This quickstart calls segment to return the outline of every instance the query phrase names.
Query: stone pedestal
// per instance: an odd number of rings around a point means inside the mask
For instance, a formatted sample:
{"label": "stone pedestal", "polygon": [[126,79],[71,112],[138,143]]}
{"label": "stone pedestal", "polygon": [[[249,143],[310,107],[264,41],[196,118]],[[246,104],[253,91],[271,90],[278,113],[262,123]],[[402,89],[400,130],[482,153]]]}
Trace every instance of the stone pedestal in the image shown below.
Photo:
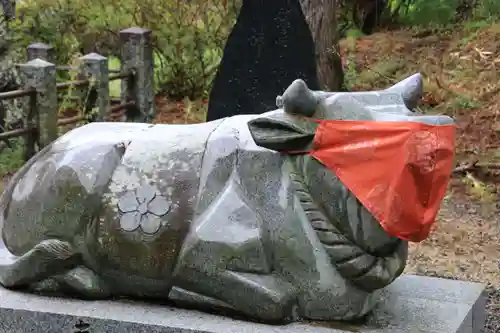
{"label": "stone pedestal", "polygon": [[484,286],[480,284],[426,277],[412,276],[402,276],[384,291],[379,304],[364,324],[334,323],[297,323],[280,326],[272,326],[242,321],[195,311],[129,301],[86,301],[47,297],[0,289],[0,333],[22,333],[29,332],[44,333],[77,332],[100,333],[136,333],[140,332],[157,333],[186,333],[190,332],[217,333],[337,333],[345,332],[378,333],[409,333],[413,332],[446,333],[479,333],[484,326],[485,318],[485,298],[483,294]]}

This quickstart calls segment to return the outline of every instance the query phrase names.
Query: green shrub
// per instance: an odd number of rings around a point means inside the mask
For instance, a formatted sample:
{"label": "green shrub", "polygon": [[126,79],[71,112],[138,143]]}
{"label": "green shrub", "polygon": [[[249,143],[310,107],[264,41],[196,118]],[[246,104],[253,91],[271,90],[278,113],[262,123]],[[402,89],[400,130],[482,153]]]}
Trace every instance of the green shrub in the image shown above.
{"label": "green shrub", "polygon": [[478,4],[474,11],[474,18],[477,19],[483,19],[500,21],[500,1],[498,0],[481,0]]}
{"label": "green shrub", "polygon": [[363,22],[359,22],[355,23],[354,17],[360,20],[377,6],[385,6],[379,19],[379,24],[382,28],[386,27],[394,28],[400,26],[410,26],[418,28],[423,27],[449,27],[458,23],[473,21],[498,21],[500,18],[500,0],[392,0],[378,1],[374,8],[375,0],[343,0],[339,2],[337,10],[339,34],[344,37],[349,29],[355,28]]}
{"label": "green shrub", "polygon": [[[4,143],[0,144],[0,184],[1,182],[1,178],[21,167],[24,162],[23,154],[24,140],[22,139],[15,139],[10,141],[12,148],[6,147],[8,148],[3,147]],[[0,195],[2,189],[0,187]]]}
{"label": "green shrub", "polygon": [[[500,19],[500,1],[496,0],[404,0],[389,0],[389,9],[394,10],[399,7],[398,15],[399,21],[406,24],[416,26],[433,26],[438,25],[440,26],[457,23],[464,20],[471,20],[475,21],[489,19],[487,20]],[[401,2],[404,5],[400,6]],[[474,5],[474,8],[469,7]]]}
{"label": "green shrub", "polygon": [[43,42],[56,47],[58,65],[72,63],[72,58],[82,53],[97,52],[107,56],[119,57],[119,45],[118,32],[122,29],[134,26],[148,28],[153,31],[153,43],[157,67],[155,72],[159,90],[174,98],[198,98],[203,96],[209,88],[216,69],[220,61],[224,44],[236,17],[238,9],[237,4],[225,5],[222,1],[212,0],[193,0],[189,1],[165,0],[27,0],[18,5],[18,17],[14,26],[16,41],[19,47],[24,47],[33,42]]}
{"label": "green shrub", "polygon": [[411,5],[405,18],[411,25],[445,25],[449,23],[452,23],[456,15],[456,11],[458,4],[458,0],[415,0]]}

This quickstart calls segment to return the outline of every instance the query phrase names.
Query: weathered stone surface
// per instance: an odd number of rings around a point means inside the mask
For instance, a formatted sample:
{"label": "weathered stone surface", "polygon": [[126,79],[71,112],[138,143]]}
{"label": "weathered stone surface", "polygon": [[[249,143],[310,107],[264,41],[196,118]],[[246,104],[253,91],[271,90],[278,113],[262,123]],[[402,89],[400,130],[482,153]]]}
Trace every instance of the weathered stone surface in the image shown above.
{"label": "weathered stone surface", "polygon": [[157,305],[119,301],[84,301],[45,297],[0,289],[0,333],[22,333],[34,331],[38,333],[67,332],[74,332],[79,321],[89,325],[89,332],[125,333],[129,332],[174,333],[200,332],[207,333],[347,333],[407,333],[411,332],[430,333],[480,333],[484,323],[484,308],[483,285],[466,282],[415,276],[402,276],[384,290],[383,294],[373,312],[363,323],[315,322],[296,323],[282,326],[272,326],[254,323],[161,305]]}
{"label": "weathered stone surface", "polygon": [[134,72],[133,78],[125,80],[121,80],[121,96],[122,102],[134,100],[136,105],[132,112],[128,112],[127,119],[133,121],[151,122],[156,116],[154,88],[154,62],[152,40],[152,31],[148,29],[137,27],[133,27],[120,31],[120,39],[122,44],[121,53],[121,72]]}
{"label": "weathered stone surface", "polygon": [[44,147],[48,145],[57,138],[58,134],[57,122],[58,110],[56,83],[56,65],[41,59],[37,58],[24,64],[18,65],[19,73],[23,80],[24,88],[32,88],[36,89],[36,112],[33,112],[38,121],[36,125],[38,129],[38,143],[40,147]]}
{"label": "weathered stone surface", "polygon": [[82,60],[83,74],[93,82],[92,86],[95,90],[96,98],[95,105],[98,111],[97,112],[96,120],[103,121],[108,115],[110,105],[109,86],[109,77],[108,58],[96,53],[91,53],[79,58]]}
{"label": "weathered stone surface", "polygon": [[56,57],[55,48],[52,46],[42,43],[33,43],[27,46],[27,55],[28,61],[34,60],[38,58],[49,62],[54,63],[56,62]]}
{"label": "weathered stone surface", "polygon": [[13,19],[16,15],[15,11],[16,9],[15,0],[1,0],[0,3],[0,7],[2,8],[3,12],[3,18],[5,21]]}
{"label": "weathered stone surface", "polygon": [[332,93],[308,91],[303,81],[296,80],[277,101],[285,108],[259,115],[241,115],[197,125],[154,125],[134,123],[94,123],[72,130],[44,149],[13,177],[0,200],[0,223],[6,248],[17,257],[9,264],[0,265],[0,284],[9,288],[22,287],[43,292],[51,291],[87,298],[105,298],[116,296],[170,300],[187,303],[200,308],[224,308],[262,321],[284,321],[302,318],[318,320],[346,320],[364,316],[373,308],[379,292],[401,274],[406,264],[407,243],[389,235],[332,171],[307,154],[283,155],[280,150],[304,149],[311,143],[317,123],[291,113],[312,114],[319,119],[349,119],[422,122],[432,124],[450,124],[454,121],[446,116],[418,116],[410,111],[403,96],[419,96],[417,74],[398,85],[395,92],[390,89],[378,92]]}
{"label": "weathered stone surface", "polygon": [[259,114],[275,109],[275,97],[281,93],[297,78],[303,79],[311,89],[318,90],[319,86],[316,74],[315,48],[310,30],[303,14],[298,0],[244,0],[238,19],[227,41],[222,59],[214,81],[209,100],[207,120],[211,121],[225,117],[243,114]]}

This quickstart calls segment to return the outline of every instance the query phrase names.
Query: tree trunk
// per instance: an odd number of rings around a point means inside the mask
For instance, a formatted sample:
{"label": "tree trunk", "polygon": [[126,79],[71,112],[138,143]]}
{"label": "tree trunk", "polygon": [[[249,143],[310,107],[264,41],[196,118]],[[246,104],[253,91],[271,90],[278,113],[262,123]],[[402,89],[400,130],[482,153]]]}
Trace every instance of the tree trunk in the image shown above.
{"label": "tree trunk", "polygon": [[340,91],[343,86],[344,75],[340,56],[338,40],[336,16],[336,10],[337,0],[300,0],[301,6],[311,31],[315,45],[316,50],[317,72],[319,82],[322,88],[329,91]]}
{"label": "tree trunk", "polygon": [[383,13],[387,6],[387,0],[374,0],[373,1],[365,2],[364,5],[365,8],[362,8],[363,16],[364,16],[362,22],[361,26],[361,30],[364,34],[368,35],[373,33],[374,29],[380,24],[381,16],[382,18]]}

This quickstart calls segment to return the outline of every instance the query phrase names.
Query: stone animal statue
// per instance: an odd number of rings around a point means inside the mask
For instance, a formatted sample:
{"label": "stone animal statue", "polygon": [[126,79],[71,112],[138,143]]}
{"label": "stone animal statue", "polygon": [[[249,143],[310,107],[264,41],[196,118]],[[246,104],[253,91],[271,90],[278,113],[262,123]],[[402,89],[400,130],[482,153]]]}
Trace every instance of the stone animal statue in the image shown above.
{"label": "stone animal statue", "polygon": [[[301,318],[320,320],[346,320],[365,316],[375,304],[379,290],[389,284],[403,272],[407,258],[407,242],[388,234],[334,173],[306,154],[285,155],[281,151],[301,149],[310,144],[316,124],[303,116],[325,119],[354,119],[421,122],[432,124],[450,124],[454,121],[446,116],[420,116],[410,111],[422,93],[421,77],[417,74],[386,90],[373,92],[334,93],[310,91],[302,80],[296,80],[278,100],[279,109],[260,115],[241,115],[195,125],[156,125],[136,123],[92,123],[70,131],[42,150],[21,168],[11,180],[0,199],[0,223],[4,245],[0,245],[0,284],[7,288],[21,288],[42,293],[48,292],[90,299],[121,297],[168,300],[201,308],[222,308],[260,321],[284,322]],[[287,135],[295,131],[306,136]]]}

